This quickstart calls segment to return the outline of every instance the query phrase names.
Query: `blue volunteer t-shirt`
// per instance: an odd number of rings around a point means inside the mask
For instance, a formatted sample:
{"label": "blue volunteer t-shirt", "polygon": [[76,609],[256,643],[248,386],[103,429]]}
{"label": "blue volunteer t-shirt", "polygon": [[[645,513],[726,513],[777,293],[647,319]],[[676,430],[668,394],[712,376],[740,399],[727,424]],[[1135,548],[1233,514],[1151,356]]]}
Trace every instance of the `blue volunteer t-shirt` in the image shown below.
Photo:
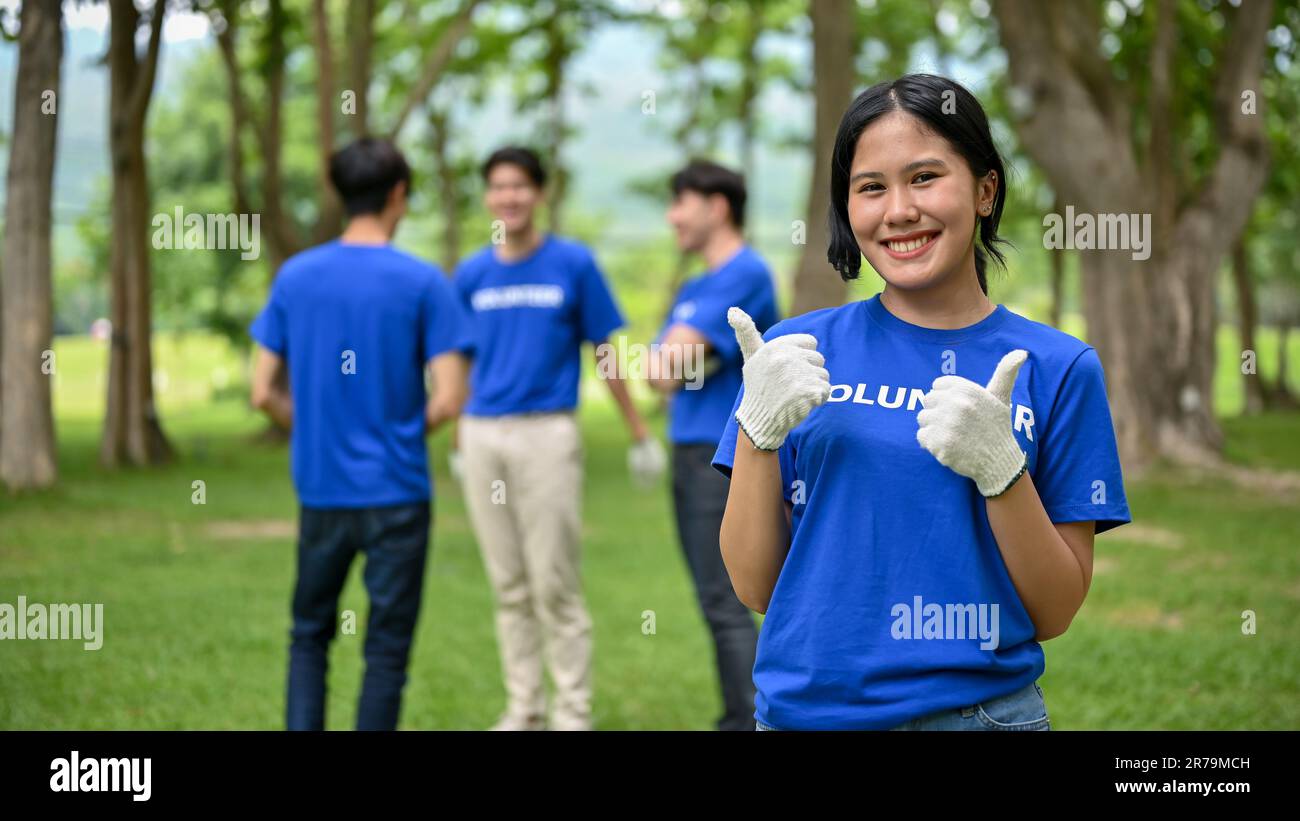
{"label": "blue volunteer t-shirt", "polygon": [[335,240],[297,254],[284,263],[274,281],[267,304],[250,326],[250,334],[259,344],[287,360],[294,419],[290,438],[292,473],[301,504],[310,508],[350,508],[392,506],[431,499],[424,431],[425,386],[424,365],[432,356],[469,346],[468,322],[449,282],[437,267],[387,246],[351,245]]}
{"label": "blue volunteer t-shirt", "polygon": [[471,395],[464,412],[477,417],[571,410],[577,406],[582,342],[600,343],[624,321],[590,250],[576,242],[547,234],[539,248],[525,259],[509,262],[499,261],[490,245],[463,262],[454,275],[455,286],[474,323],[474,359],[471,371]]}
{"label": "blue volunteer t-shirt", "polygon": [[[1094,349],[1067,334],[1017,315],[1001,305],[982,322],[957,330],[926,329],[890,315],[877,297],[779,322],[764,337],[810,332],[817,339],[833,384],[830,399],[790,433],[778,453],[785,498],[792,503],[792,540],[762,627],[754,672],[757,720],[780,729],[886,729],[937,711],[968,706],[1013,692],[1038,679],[1044,669],[1044,654],[1002,558],[975,483],[944,466],[916,441],[921,396],[947,371],[986,385],[1003,354],[1021,347],[1029,352],[1011,394],[1013,431],[1048,516],[1054,522],[1095,521],[1097,533],[1130,521],[1101,365]],[[734,411],[713,462],[729,476],[738,439]]]}
{"label": "blue volunteer t-shirt", "polygon": [[717,444],[723,432],[736,395],[742,384],[743,358],[733,330],[726,319],[730,306],[738,306],[751,316],[761,333],[779,319],[771,270],[752,248],[745,246],[715,271],[694,278],[682,286],[660,336],[676,323],[688,325],[704,335],[719,360],[719,368],[692,387],[690,382],[672,396],[670,408],[669,440],[676,444]]}

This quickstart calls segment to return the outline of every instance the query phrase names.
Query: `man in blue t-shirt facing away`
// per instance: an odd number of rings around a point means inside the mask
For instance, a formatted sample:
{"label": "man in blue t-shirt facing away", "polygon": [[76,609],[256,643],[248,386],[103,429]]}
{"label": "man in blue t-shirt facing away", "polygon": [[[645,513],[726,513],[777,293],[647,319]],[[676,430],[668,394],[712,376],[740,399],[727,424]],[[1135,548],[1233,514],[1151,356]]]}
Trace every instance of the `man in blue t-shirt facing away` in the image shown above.
{"label": "man in blue t-shirt facing away", "polygon": [[[249,329],[257,345],[251,403],[290,431],[292,475],[300,503],[299,530],[287,693],[287,729],[324,729],[327,653],[335,632],[339,596],[356,553],[365,553],[364,581],[370,602],[364,649],[365,665],[356,729],[396,729],[412,638],[420,606],[431,516],[425,436],[460,412],[466,393],[468,321],[449,283],[439,268],[394,249],[389,242],[406,210],[411,174],[402,155],[389,141],[365,138],[346,146],[331,157],[330,176],[349,218],[340,238],[294,255],[280,267],[266,305]],[[432,371],[433,395],[426,402],[425,369]]]}
{"label": "man in blue t-shirt facing away", "polygon": [[[544,197],[545,172],[535,151],[511,146],[495,152],[484,162],[485,204],[492,217],[493,243],[466,259],[455,272],[455,286],[475,325],[470,398],[459,426],[459,448],[467,508],[494,591],[497,632],[507,697],[506,709],[493,729],[541,729],[547,722],[542,657],[555,685],[549,720],[550,729],[591,729],[591,623],[579,582],[583,448],[575,413],[579,391],[581,347],[585,341],[596,345],[598,371],[607,372],[601,360],[611,352],[606,340],[624,321],[591,251],[574,241],[538,232],[533,213]],[[630,463],[636,471],[653,474],[662,470],[662,447],[649,435],[618,373],[604,380],[619,407],[634,442]]]}
{"label": "man in blue t-shirt facing away", "polygon": [[712,162],[694,161],[671,178],[673,199],[667,213],[681,250],[700,255],[708,270],[680,287],[658,340],[658,371],[651,374],[651,385],[671,396],[669,433],[672,444],[673,497],[679,537],[701,607],[713,637],[724,708],[719,730],[754,730],[754,686],[752,679],[757,633],[751,612],[737,598],[721,556],[719,534],[728,493],[728,481],[710,466],[742,382],[742,355],[726,316],[729,306],[740,306],[753,317],[758,327],[764,330],[778,320],[773,279],[766,263],[742,238],[746,190],[742,176]]}

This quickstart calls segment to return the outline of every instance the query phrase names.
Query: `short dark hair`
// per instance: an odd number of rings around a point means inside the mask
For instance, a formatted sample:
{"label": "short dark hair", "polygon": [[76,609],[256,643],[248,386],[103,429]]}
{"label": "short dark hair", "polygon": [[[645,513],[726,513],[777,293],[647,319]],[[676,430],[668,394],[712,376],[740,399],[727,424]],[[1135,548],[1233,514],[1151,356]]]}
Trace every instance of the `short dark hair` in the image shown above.
{"label": "short dark hair", "polygon": [[331,182],[340,195],[347,215],[375,214],[382,211],[390,193],[398,183],[405,183],[409,194],[412,177],[410,167],[402,154],[391,141],[382,138],[364,137],[351,142],[331,155],[329,170]]}
{"label": "short dark hair", "polygon": [[976,98],[962,85],[946,77],[927,74],[909,74],[894,80],[879,83],[862,92],[850,105],[843,117],[836,136],[831,161],[831,200],[828,219],[829,235],[828,260],[845,281],[858,278],[862,253],[848,218],[849,175],[859,136],[870,124],[887,113],[901,111],[911,115],[944,139],[963,157],[977,181],[995,170],[998,183],[991,214],[977,217],[979,242],[975,249],[976,272],[981,289],[987,294],[986,266],[989,258],[1004,268],[1006,259],[995,245],[1008,242],[999,237],[997,232],[1007,194],[1007,177],[1002,160],[993,141],[985,112]]}
{"label": "short dark hair", "polygon": [[484,162],[481,168],[482,179],[486,182],[493,168],[502,164],[515,165],[524,171],[537,188],[544,188],[547,176],[538,153],[529,148],[520,146],[505,146],[494,151]]}
{"label": "short dark hair", "polygon": [[672,176],[670,183],[674,197],[680,196],[684,191],[692,191],[707,196],[719,194],[725,198],[729,206],[731,223],[737,228],[743,228],[744,224],[747,193],[744,178],[741,174],[711,161],[696,159]]}

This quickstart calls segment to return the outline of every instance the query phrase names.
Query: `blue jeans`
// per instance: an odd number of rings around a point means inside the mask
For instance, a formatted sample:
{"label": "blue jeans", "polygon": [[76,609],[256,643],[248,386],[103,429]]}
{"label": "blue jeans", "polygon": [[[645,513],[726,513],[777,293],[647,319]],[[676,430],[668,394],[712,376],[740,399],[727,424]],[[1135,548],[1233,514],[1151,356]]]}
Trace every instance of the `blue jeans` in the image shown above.
{"label": "blue jeans", "polygon": [[752,677],[758,636],[753,614],[737,598],[720,552],[719,535],[729,487],[728,480],[711,467],[714,445],[677,444],[673,448],[673,497],[678,533],[695,589],[697,599],[712,635],[724,712],[717,722],[718,730],[752,731],[754,727],[754,686]]}
{"label": "blue jeans", "polygon": [[[1050,724],[1042,691],[1037,682],[1032,683],[1010,694],[992,699],[970,706],[941,711],[906,722],[890,730],[931,730],[954,731],[959,730],[992,731],[1050,731]],[[776,728],[758,722],[756,730],[775,730]]]}
{"label": "blue jeans", "polygon": [[364,582],[370,603],[364,646],[365,669],[356,721],[357,730],[396,730],[409,655],[421,600],[431,515],[428,501],[391,507],[356,509],[300,509],[296,581],[292,604],[292,624],[287,692],[286,724],[288,730],[319,730],[324,728],[328,648],[336,633],[339,597],[356,552],[365,552]]}

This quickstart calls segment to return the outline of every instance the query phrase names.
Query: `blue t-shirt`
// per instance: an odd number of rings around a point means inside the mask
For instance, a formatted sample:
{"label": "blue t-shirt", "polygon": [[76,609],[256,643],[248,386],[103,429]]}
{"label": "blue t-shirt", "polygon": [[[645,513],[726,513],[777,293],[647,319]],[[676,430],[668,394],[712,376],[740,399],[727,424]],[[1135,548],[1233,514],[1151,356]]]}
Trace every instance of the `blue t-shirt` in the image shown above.
{"label": "blue t-shirt", "polygon": [[387,246],[351,245],[335,240],[297,254],[284,263],[274,281],[267,304],[250,326],[250,334],[259,344],[287,360],[294,419],[290,438],[292,473],[301,504],[310,508],[354,508],[388,506],[430,500],[431,492],[424,435],[425,363],[436,355],[468,346],[468,322],[449,282],[438,268]]}
{"label": "blue t-shirt", "polygon": [[[1044,669],[1044,654],[1002,558],[975,483],[944,466],[916,440],[921,397],[947,371],[986,385],[1002,356],[1017,347],[1029,351],[1011,394],[1013,431],[1048,516],[1054,522],[1095,521],[1098,533],[1130,520],[1101,366],[1094,349],[1066,334],[1000,307],[979,323],[957,330],[926,329],[890,315],[877,297],[779,322],[764,337],[806,332],[816,337],[833,385],[830,399],[790,433],[778,453],[785,498],[793,504],[791,542],[762,626],[754,671],[757,719],[779,729],[886,729],[937,711],[968,706],[1016,691],[1039,678]],[[729,476],[738,439],[734,411],[713,462]]]}
{"label": "blue t-shirt", "polygon": [[577,406],[582,342],[600,343],[624,322],[592,253],[578,242],[547,235],[538,249],[525,259],[509,262],[499,261],[490,245],[460,264],[454,278],[456,289],[473,319],[474,359],[471,371],[471,394],[465,412],[476,417],[571,410]]}
{"label": "blue t-shirt", "polygon": [[736,395],[742,384],[743,358],[733,330],[726,319],[730,306],[738,306],[751,316],[761,333],[778,320],[775,289],[770,269],[754,250],[746,245],[715,271],[694,278],[682,286],[660,336],[676,323],[688,325],[704,335],[719,360],[719,368],[692,388],[689,383],[671,397],[668,438],[675,444],[717,444],[723,432]]}

